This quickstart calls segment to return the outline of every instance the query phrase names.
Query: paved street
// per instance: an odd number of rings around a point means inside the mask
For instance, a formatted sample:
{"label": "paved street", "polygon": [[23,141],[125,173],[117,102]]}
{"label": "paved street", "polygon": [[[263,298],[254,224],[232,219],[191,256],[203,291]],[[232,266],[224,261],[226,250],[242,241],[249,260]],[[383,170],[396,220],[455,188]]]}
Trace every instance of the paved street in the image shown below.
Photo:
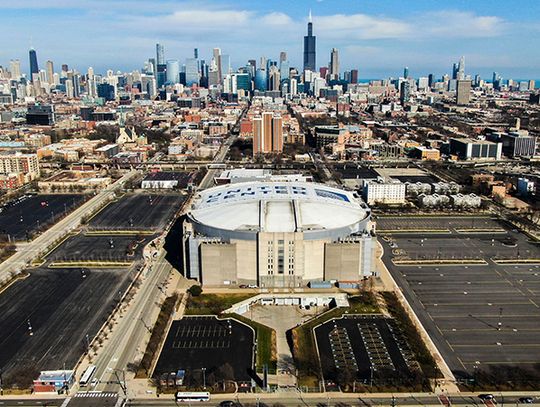
{"label": "paved street", "polygon": [[112,334],[94,363],[97,367],[95,376],[101,382],[96,386],[97,390],[123,392],[118,382],[124,380],[124,374],[128,363],[133,362],[138,354],[144,352],[143,337],[152,329],[153,323],[151,316],[155,312],[156,308],[153,303],[164,297],[162,287],[172,267],[165,259],[165,251],[162,251],[156,261],[152,262],[151,269],[139,291],[125,313],[119,321]]}

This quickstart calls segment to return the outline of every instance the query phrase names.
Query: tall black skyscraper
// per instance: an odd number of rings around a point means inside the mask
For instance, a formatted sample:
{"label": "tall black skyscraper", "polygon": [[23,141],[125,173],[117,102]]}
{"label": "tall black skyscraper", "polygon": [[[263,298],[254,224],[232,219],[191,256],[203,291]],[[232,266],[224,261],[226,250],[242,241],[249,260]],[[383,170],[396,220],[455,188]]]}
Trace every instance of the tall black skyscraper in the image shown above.
{"label": "tall black skyscraper", "polygon": [[309,14],[308,29],[308,35],[304,37],[304,70],[316,71],[316,38],[313,34],[313,25],[312,21],[311,10]]}
{"label": "tall black skyscraper", "polygon": [[30,79],[32,79],[33,74],[35,74],[39,73],[39,69],[37,60],[37,56],[36,52],[32,47],[29,52],[30,72]]}

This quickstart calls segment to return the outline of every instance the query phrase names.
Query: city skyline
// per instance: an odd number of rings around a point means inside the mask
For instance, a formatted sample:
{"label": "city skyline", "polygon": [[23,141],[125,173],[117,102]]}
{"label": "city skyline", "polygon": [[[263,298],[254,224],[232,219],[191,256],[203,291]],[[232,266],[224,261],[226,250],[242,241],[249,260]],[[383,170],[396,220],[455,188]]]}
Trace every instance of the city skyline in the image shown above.
{"label": "city skyline", "polygon": [[[273,2],[272,8],[243,1],[228,3],[209,1],[203,3],[163,1],[157,10],[151,10],[142,2],[135,0],[124,2],[108,2],[106,10],[97,11],[101,1],[79,1],[74,5],[63,0],[54,0],[45,6],[31,0],[24,0],[15,4],[4,4],[0,8],[7,17],[7,42],[0,52],[0,63],[6,67],[11,59],[20,59],[22,72],[29,72],[27,53],[31,45],[37,50],[40,67],[49,59],[59,66],[64,63],[83,72],[91,65],[98,73],[110,69],[128,71],[139,69],[145,60],[153,55],[156,41],[165,45],[165,59],[179,59],[181,63],[192,56],[194,48],[200,48],[200,58],[209,60],[213,48],[218,47],[231,56],[231,62],[234,67],[245,65],[248,59],[257,59],[261,56],[277,59],[280,51],[287,51],[291,66],[302,68],[303,41],[310,8],[313,12],[314,34],[317,38],[317,67],[327,66],[332,47],[339,49],[341,70],[358,69],[360,78],[379,78],[399,75],[403,66],[409,66],[412,76],[447,73],[450,64],[462,55],[467,59],[468,73],[486,76],[497,70],[504,78],[537,78],[540,64],[536,51],[537,41],[532,34],[539,30],[531,23],[540,7],[524,0],[515,5],[527,6],[528,14],[524,18],[510,10],[487,6],[487,2],[479,1],[472,5],[462,1],[454,3],[453,9],[440,8],[422,0],[407,9],[397,6],[397,1],[388,1],[375,5],[373,1],[360,4],[349,2],[304,1],[289,5],[281,1]],[[24,34],[15,26],[26,21]],[[56,24],[54,29],[48,26],[62,18],[62,24]],[[88,43],[89,31],[96,38]],[[520,47],[511,46],[519,37]],[[128,51],[118,56],[119,48]],[[27,24],[37,19],[41,24]],[[253,41],[244,41],[249,36]]]}

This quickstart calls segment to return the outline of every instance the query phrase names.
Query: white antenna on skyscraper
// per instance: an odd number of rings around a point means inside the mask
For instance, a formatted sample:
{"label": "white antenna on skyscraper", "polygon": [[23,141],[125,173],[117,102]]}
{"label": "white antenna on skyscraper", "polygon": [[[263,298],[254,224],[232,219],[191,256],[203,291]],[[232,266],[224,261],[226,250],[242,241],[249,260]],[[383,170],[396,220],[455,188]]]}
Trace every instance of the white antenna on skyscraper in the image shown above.
{"label": "white antenna on skyscraper", "polygon": [[312,12],[310,8],[309,13],[308,22],[311,23],[312,23]]}

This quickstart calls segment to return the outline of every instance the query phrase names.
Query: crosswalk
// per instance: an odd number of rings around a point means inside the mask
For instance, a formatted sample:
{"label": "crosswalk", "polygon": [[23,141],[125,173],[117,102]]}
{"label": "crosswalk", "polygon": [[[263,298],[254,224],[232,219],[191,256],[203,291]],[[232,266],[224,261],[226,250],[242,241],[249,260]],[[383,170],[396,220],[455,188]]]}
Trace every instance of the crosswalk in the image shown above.
{"label": "crosswalk", "polygon": [[96,391],[92,392],[81,392],[77,393],[74,397],[80,398],[95,397],[101,397],[114,398],[118,397],[118,393],[114,392],[103,392]]}

